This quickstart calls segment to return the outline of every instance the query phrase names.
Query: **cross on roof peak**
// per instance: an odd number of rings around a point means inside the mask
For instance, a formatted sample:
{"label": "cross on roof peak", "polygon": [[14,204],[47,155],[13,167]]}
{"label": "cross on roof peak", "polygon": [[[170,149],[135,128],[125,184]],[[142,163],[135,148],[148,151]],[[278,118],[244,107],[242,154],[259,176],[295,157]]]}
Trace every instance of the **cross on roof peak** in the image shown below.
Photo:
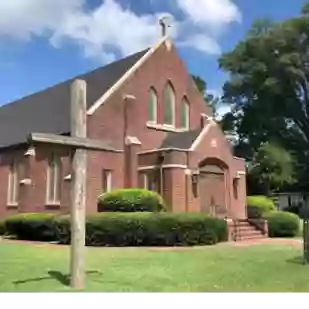
{"label": "cross on roof peak", "polygon": [[165,37],[167,34],[167,28],[171,28],[170,17],[166,16],[162,16],[159,21],[159,23],[161,27],[161,33],[162,37]]}

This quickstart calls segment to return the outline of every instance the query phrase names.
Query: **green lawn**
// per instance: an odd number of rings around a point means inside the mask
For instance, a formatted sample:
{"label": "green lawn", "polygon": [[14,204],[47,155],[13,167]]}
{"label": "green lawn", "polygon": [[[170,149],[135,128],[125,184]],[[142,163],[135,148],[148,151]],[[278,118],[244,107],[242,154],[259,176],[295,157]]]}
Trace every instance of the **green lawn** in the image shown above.
{"label": "green lawn", "polygon": [[[259,245],[248,247],[234,247],[225,244],[217,246],[182,249],[170,251],[147,248],[87,248],[87,273],[86,291],[120,291],[178,292],[237,291],[309,291],[309,266],[302,265],[300,261],[301,249],[286,245]],[[16,244],[0,243],[0,292],[9,291],[19,292],[26,291],[71,291],[67,284],[67,276],[69,264],[69,251],[67,247],[33,246]]]}

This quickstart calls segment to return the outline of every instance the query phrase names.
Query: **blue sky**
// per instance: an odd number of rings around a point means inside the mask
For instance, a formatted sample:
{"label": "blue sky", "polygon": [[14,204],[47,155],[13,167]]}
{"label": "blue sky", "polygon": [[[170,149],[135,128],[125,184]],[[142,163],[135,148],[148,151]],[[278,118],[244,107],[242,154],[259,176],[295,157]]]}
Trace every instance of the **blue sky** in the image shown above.
{"label": "blue sky", "polygon": [[159,38],[157,22],[159,14],[170,14],[173,27],[171,34],[181,56],[191,73],[199,75],[206,80],[209,88],[219,92],[226,77],[218,68],[217,60],[221,52],[231,50],[244,35],[254,20],[258,18],[268,17],[279,20],[297,15],[305,0],[160,0],[106,0],[108,4],[101,0],[12,0],[6,3],[0,2],[0,105],[32,93],[79,74],[96,68],[112,60],[139,50]]}

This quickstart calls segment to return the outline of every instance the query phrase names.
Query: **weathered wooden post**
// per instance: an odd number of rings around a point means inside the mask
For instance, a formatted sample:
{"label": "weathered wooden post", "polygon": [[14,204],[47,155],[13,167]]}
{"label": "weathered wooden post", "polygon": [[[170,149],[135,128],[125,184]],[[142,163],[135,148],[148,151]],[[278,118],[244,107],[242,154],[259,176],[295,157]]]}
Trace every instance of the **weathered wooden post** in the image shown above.
{"label": "weathered wooden post", "polygon": [[[81,289],[84,287],[85,267],[85,219],[86,197],[86,176],[87,162],[86,149],[76,148],[73,155],[72,165],[73,171],[72,176],[71,199],[71,263],[70,267],[71,273],[71,287]],[[86,82],[82,80],[75,80],[71,86],[71,137],[86,138],[87,133],[86,96]]]}
{"label": "weathered wooden post", "polygon": [[122,152],[124,150],[118,150],[100,140],[91,139],[87,138],[86,90],[86,82],[82,80],[75,80],[71,86],[71,136],[32,132],[28,138],[29,145],[38,144],[44,144],[55,145],[68,148],[73,152],[72,169],[71,200],[71,258],[70,262],[71,282],[71,287],[80,289],[84,288],[85,270],[85,229],[86,187],[87,150]]}

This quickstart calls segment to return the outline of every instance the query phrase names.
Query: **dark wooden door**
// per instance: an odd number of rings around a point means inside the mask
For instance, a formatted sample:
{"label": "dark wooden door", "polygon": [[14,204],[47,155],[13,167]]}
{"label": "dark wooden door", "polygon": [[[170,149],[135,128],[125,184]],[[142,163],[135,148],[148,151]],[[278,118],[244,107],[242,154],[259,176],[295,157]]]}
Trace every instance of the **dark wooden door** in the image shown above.
{"label": "dark wooden door", "polygon": [[223,171],[202,170],[200,173],[200,183],[199,190],[200,194],[201,210],[203,212],[207,212],[219,217],[223,217],[226,216],[225,186],[225,175]]}

